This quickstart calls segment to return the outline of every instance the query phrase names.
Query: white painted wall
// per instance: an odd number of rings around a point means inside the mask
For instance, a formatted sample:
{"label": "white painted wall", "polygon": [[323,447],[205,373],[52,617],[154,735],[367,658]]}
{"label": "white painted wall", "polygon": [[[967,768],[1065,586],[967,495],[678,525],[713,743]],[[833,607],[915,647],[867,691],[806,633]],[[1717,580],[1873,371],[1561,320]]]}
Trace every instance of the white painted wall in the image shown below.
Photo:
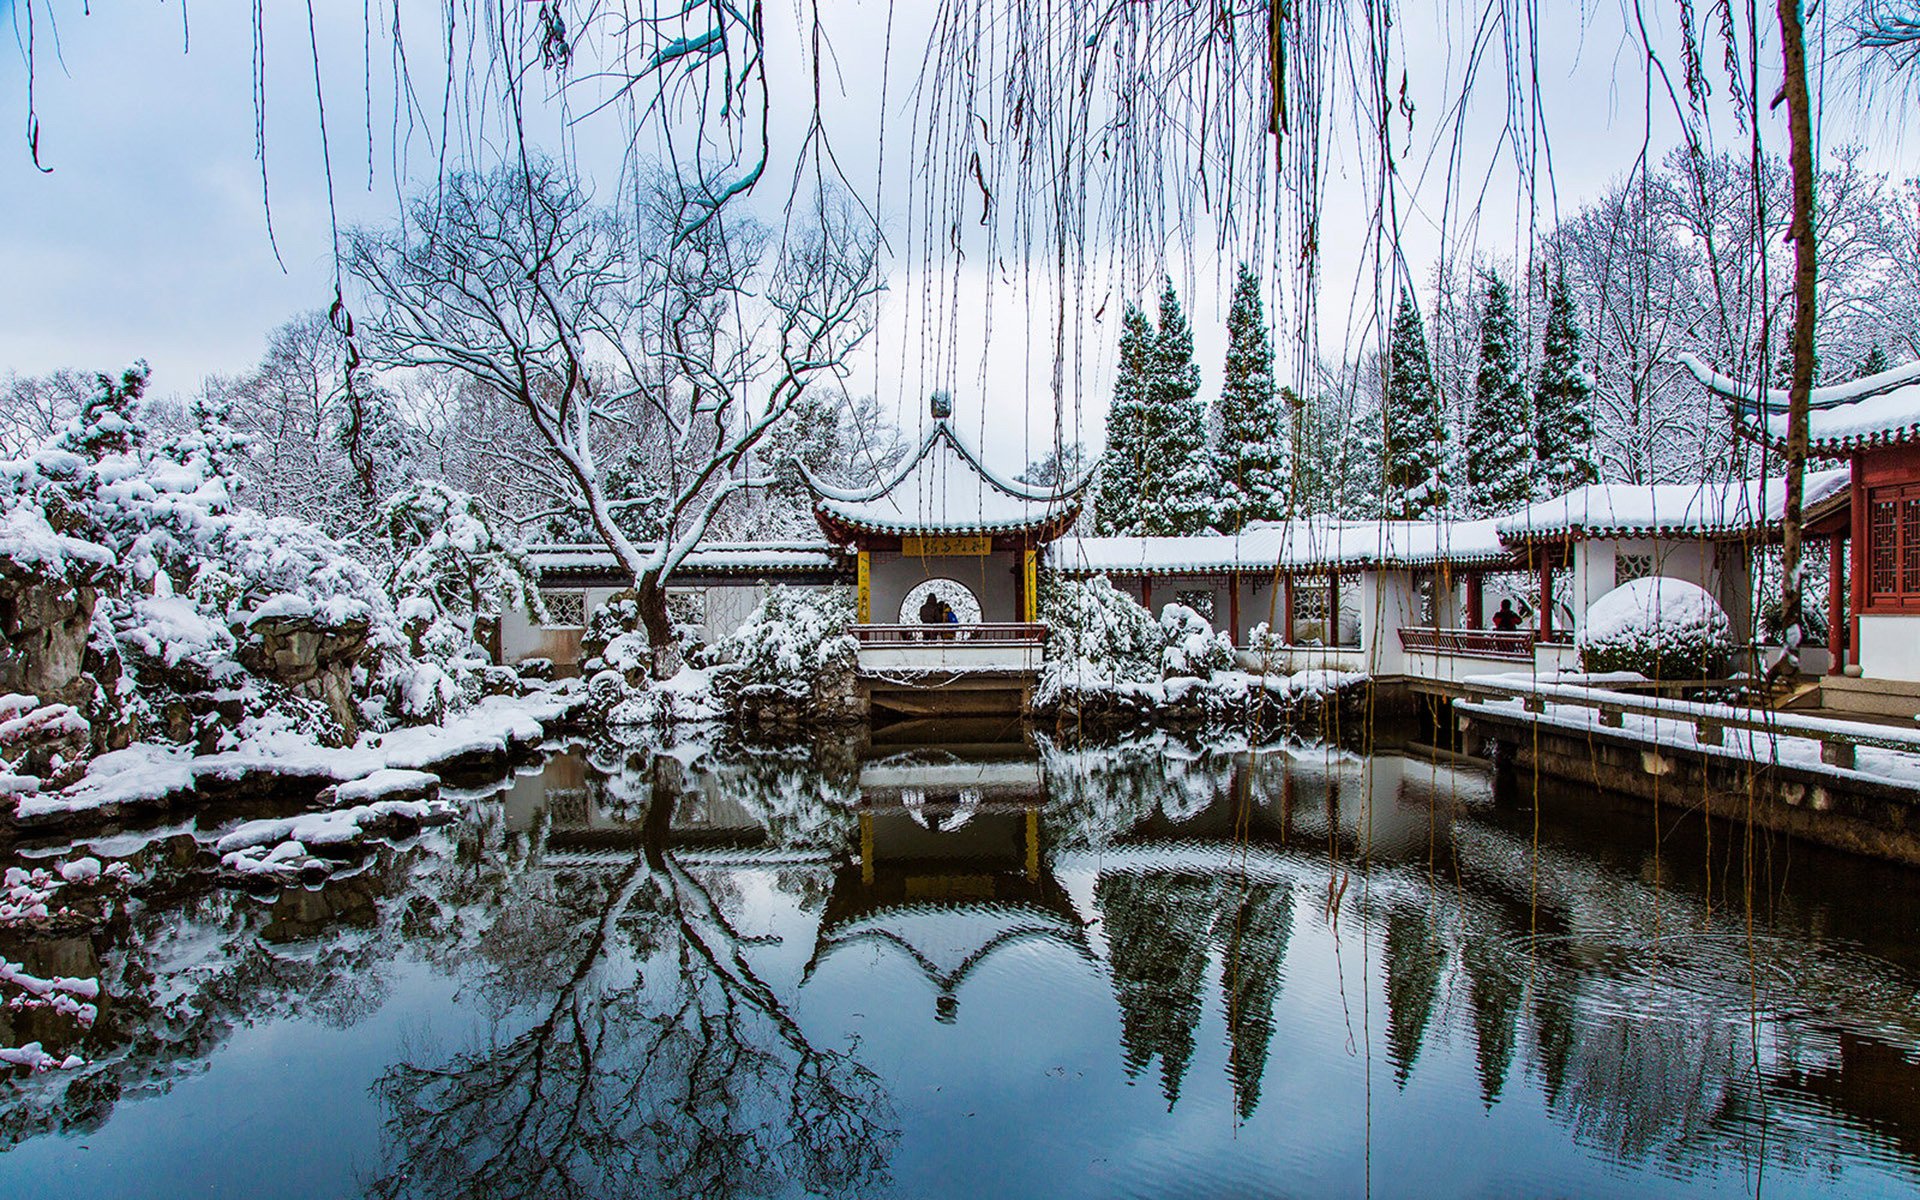
{"label": "white painted wall", "polygon": [[1859,659],[1864,677],[1908,681],[1920,681],[1920,616],[1862,614],[1859,618]]}
{"label": "white painted wall", "polygon": [[[515,609],[502,615],[501,658],[509,666],[529,658],[551,658],[564,672],[578,662],[582,626],[542,626],[534,624],[524,610]],[[702,627],[706,642],[712,643],[736,631],[767,594],[770,585],[756,579],[743,578],[737,582],[716,583],[694,587],[669,587],[670,594],[700,593],[704,596],[705,612]],[[584,592],[585,598],[584,612],[589,615],[623,588],[603,586],[580,588],[548,588],[552,592]]]}

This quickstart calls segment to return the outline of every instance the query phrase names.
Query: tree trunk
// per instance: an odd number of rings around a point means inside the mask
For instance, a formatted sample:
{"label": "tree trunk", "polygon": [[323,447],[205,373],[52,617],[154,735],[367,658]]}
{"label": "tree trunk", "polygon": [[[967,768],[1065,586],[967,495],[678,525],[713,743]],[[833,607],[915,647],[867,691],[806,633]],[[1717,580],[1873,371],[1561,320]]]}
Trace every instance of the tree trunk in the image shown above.
{"label": "tree trunk", "polygon": [[1794,317],[1786,447],[1786,492],[1782,526],[1782,566],[1781,619],[1783,655],[1769,675],[1784,676],[1798,672],[1800,644],[1803,638],[1802,525],[1805,462],[1808,452],[1808,414],[1814,362],[1817,271],[1816,244],[1813,229],[1814,199],[1814,169],[1804,36],[1800,0],[1776,0],[1783,41],[1784,96],[1788,106],[1790,141],[1789,155],[1793,204],[1791,236],[1795,248]]}
{"label": "tree trunk", "polygon": [[640,617],[650,645],[654,679],[670,678],[680,667],[680,656],[673,638],[672,624],[667,603],[667,592],[656,574],[650,571],[643,574],[636,580],[635,591]]}

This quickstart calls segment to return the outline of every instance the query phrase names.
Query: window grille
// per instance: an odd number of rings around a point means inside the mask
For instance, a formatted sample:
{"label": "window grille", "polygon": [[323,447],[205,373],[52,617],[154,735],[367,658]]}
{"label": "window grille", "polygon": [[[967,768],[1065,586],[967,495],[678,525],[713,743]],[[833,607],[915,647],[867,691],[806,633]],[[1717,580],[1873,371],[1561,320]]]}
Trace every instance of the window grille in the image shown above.
{"label": "window grille", "polygon": [[1614,562],[1614,585],[1617,587],[1637,579],[1649,577],[1653,574],[1653,556],[1649,554],[1616,554]]}
{"label": "window grille", "polygon": [[583,592],[542,590],[541,595],[548,614],[547,627],[562,628],[585,628],[585,596]]}
{"label": "window grille", "polygon": [[1205,620],[1211,623],[1215,617],[1214,595],[1211,590],[1188,590],[1176,592],[1176,603],[1191,610]]}
{"label": "window grille", "polygon": [[1866,560],[1869,607],[1920,608],[1920,485],[1875,488],[1868,495]]}

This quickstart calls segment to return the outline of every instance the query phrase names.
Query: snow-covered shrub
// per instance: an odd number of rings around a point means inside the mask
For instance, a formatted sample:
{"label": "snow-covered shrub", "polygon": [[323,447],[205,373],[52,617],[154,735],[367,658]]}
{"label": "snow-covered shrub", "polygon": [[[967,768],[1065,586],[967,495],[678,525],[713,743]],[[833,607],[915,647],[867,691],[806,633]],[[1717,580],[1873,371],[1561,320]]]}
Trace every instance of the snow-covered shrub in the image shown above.
{"label": "snow-covered shrub", "polygon": [[1036,707],[1050,707],[1069,695],[1095,693],[1160,681],[1168,635],[1148,611],[1101,576],[1086,580],[1050,580],[1042,591],[1040,616],[1049,629],[1042,669],[1033,697]]}
{"label": "snow-covered shrub", "polygon": [[857,661],[858,645],[846,631],[853,614],[850,596],[838,590],[774,587],[740,627],[716,647],[716,655],[724,664],[726,687],[768,689],[798,699],[812,696],[817,680],[851,670]]}
{"label": "snow-covered shrub", "polygon": [[1633,580],[1602,596],[1590,607],[1578,637],[1582,669],[1589,672],[1635,671],[1649,678],[1670,679],[1715,678],[1728,673],[1733,645],[1729,620],[1713,597],[1695,584],[1667,577],[1650,576]]}
{"label": "snow-covered shrub", "polygon": [[1210,622],[1190,608],[1177,604],[1168,604],[1161,610],[1160,627],[1167,643],[1162,654],[1162,673],[1168,677],[1183,676],[1210,678],[1217,672],[1234,669],[1233,647],[1226,634],[1214,631]]}
{"label": "snow-covered shrub", "polygon": [[580,645],[582,675],[588,676],[607,667],[604,657],[605,651],[617,638],[640,631],[642,627],[637,599],[631,590],[615,593],[588,614]]}

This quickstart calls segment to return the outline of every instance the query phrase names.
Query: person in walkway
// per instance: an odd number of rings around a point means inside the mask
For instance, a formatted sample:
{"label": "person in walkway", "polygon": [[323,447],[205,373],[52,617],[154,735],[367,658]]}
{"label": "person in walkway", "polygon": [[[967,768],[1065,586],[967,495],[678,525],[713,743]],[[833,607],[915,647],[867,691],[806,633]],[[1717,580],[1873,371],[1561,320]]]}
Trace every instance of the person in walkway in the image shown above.
{"label": "person in walkway", "polygon": [[1501,632],[1516,632],[1520,625],[1520,616],[1513,608],[1511,599],[1503,599],[1499,609],[1493,616],[1491,622],[1494,629]]}
{"label": "person in walkway", "polygon": [[925,600],[919,611],[919,621],[924,624],[942,624],[945,619],[943,611],[946,607],[936,596],[929,594]]}

